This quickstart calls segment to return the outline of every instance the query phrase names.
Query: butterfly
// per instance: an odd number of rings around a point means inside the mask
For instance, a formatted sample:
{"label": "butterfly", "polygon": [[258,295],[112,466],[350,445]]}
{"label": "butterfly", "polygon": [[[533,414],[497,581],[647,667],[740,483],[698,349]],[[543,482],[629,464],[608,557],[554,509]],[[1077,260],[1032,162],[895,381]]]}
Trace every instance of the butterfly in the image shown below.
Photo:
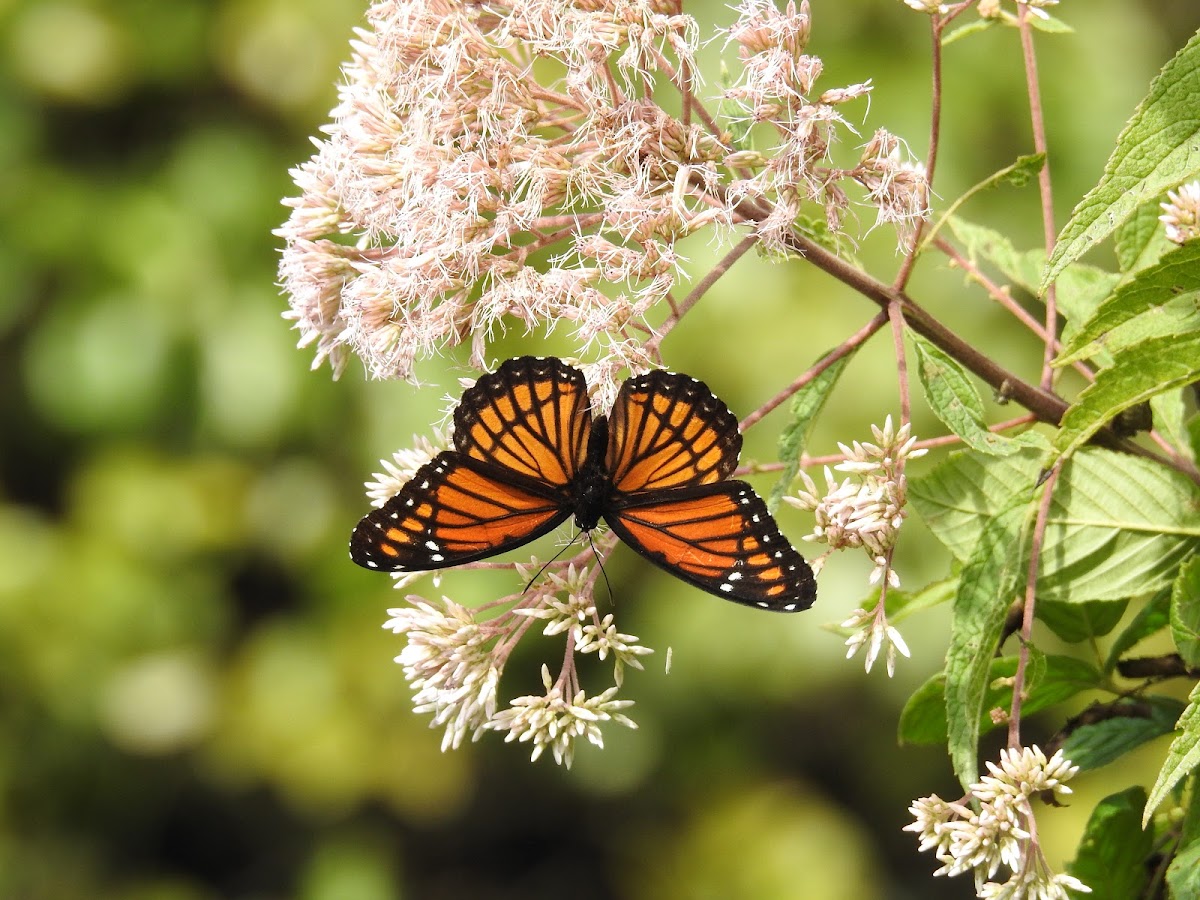
{"label": "butterfly", "polygon": [[772,611],[793,612],[811,607],[817,590],[811,568],[782,534],[762,499],[744,481],[728,480],[737,465],[742,442],[736,418],[704,383],[684,375],[657,370],[623,381],[608,417],[592,413],[584,373],[559,359],[527,356],[508,360],[465,391],[453,415],[453,445],[422,466],[398,493],[360,520],[350,540],[350,555],[355,564],[381,571],[430,571],[486,558],[517,547],[547,533],[573,516],[580,531],[591,532],[602,520],[626,544],[653,563],[697,588],[733,601]]}

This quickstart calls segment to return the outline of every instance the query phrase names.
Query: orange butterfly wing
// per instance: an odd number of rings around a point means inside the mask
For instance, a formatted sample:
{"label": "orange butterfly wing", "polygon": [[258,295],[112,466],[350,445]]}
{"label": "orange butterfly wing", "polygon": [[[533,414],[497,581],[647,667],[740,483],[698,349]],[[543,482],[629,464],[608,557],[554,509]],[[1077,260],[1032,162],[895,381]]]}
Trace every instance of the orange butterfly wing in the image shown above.
{"label": "orange butterfly wing", "polygon": [[616,491],[627,494],[723,481],[736,469],[742,443],[737,421],[726,405],[712,394],[704,383],[687,376],[656,370],[623,382],[608,421],[608,441],[606,464]]}
{"label": "orange butterfly wing", "polygon": [[351,537],[350,550],[353,561],[368,568],[387,571],[426,571],[474,561],[520,546],[552,530],[569,517],[573,507],[569,487],[583,460],[592,426],[583,374],[557,359],[521,358],[510,360],[466,390],[455,412],[454,448],[437,455],[380,508],[362,518]]}
{"label": "orange butterfly wing", "polygon": [[808,608],[815,601],[816,589],[812,569],[781,533],[765,504],[748,484],[738,481],[725,481],[714,484],[677,489],[622,505],[605,518],[616,534],[647,559],[679,578],[716,596],[773,611],[794,612]]}
{"label": "orange butterfly wing", "polygon": [[652,562],[694,586],[721,597],[768,610],[791,612],[808,608],[815,601],[815,580],[808,564],[783,535],[760,497],[744,482],[726,480],[736,468],[742,441],[735,416],[703,383],[685,376],[658,371],[627,381],[619,393],[610,418],[606,460],[616,491],[604,518],[621,539]]}

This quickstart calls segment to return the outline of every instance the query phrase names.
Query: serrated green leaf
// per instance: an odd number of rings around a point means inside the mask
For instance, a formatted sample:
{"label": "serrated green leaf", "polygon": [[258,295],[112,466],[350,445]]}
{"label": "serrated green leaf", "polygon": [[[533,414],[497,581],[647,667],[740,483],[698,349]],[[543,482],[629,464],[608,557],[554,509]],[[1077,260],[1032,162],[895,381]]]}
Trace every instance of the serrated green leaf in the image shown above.
{"label": "serrated green leaf", "polygon": [[1082,770],[1095,769],[1114,761],[1142,744],[1173,731],[1175,723],[1184,710],[1184,704],[1172,698],[1162,697],[1152,697],[1137,701],[1122,701],[1117,707],[1130,715],[1120,715],[1080,726],[1063,742],[1062,754]]}
{"label": "serrated green leaf", "polygon": [[1200,685],[1196,685],[1189,696],[1189,705],[1176,724],[1177,735],[1168,749],[1166,760],[1149,795],[1142,818],[1143,827],[1148,824],[1154,812],[1166,797],[1184,777],[1188,776],[1200,763]]}
{"label": "serrated green leaf", "polygon": [[918,372],[928,404],[937,417],[970,448],[992,455],[1006,455],[1017,451],[1023,443],[989,431],[985,422],[982,400],[965,372],[957,362],[933,345],[914,335],[914,344],[917,354]]}
{"label": "serrated green leaf", "polygon": [[1100,367],[1111,366],[1117,354],[1146,340],[1157,339],[1170,340],[1189,333],[1200,333],[1200,296],[1191,295],[1184,297],[1176,298],[1153,308],[1123,323],[1105,334],[1102,341],[1088,345],[1096,350],[1090,357]]}
{"label": "serrated green leaf", "polygon": [[1066,603],[1040,599],[1036,607],[1036,617],[1045,624],[1062,640],[1069,643],[1074,643],[1105,635],[1113,629],[1123,616],[1127,606],[1127,600],[1108,601],[1092,601],[1081,603]]}
{"label": "serrated green leaf", "polygon": [[1171,893],[1172,900],[1197,900],[1200,896],[1200,839],[1178,849],[1174,859],[1166,872],[1166,881]]}
{"label": "serrated green leaf", "polygon": [[1123,654],[1136,645],[1169,625],[1170,598],[1171,594],[1169,588],[1158,592],[1145,604],[1132,621],[1117,638],[1110,649],[1104,669],[1106,673],[1112,672]]}
{"label": "serrated green leaf", "polygon": [[1159,218],[1162,212],[1158,199],[1139,207],[1115,232],[1114,240],[1118,264],[1124,280],[1158,261],[1163,254],[1175,246],[1167,239],[1165,230]]}
{"label": "serrated green leaf", "polygon": [[1031,488],[1038,478],[1045,453],[1031,449],[1003,457],[993,457],[974,452],[956,451],[924,475],[910,479],[908,483],[910,503],[933,533],[961,563],[971,557],[988,520],[1011,502],[1017,491],[1029,491],[1029,500],[1033,496]]}
{"label": "serrated green leaf", "polygon": [[768,507],[773,513],[795,478],[799,468],[800,460],[808,441],[813,424],[827,401],[844,369],[854,355],[852,351],[834,362],[794,395],[791,402],[792,421],[785,427],[780,437],[779,456],[784,465],[782,475],[773,488],[768,499]]}
{"label": "serrated green leaf", "polygon": [[1023,187],[1036,177],[1045,164],[1045,154],[1032,154],[1019,157],[1014,163],[992,174],[970,188],[955,200],[943,215],[928,232],[921,245],[922,250],[934,239],[941,229],[968,200],[979,193],[1003,185],[1008,185],[1018,188]]}
{"label": "serrated green leaf", "polygon": [[[1044,654],[1032,647],[1035,672],[1027,670],[1026,695],[1022,705],[1023,715],[1031,714],[1063,702],[1081,692],[1095,687],[1101,679],[1100,673],[1086,663],[1067,656]],[[898,738],[901,743],[925,745],[944,744],[948,736],[945,693],[946,676],[940,672],[928,680],[911,695],[901,715],[898,730]],[[1016,655],[991,659],[988,667],[979,725],[980,735],[1000,727],[990,716],[991,709],[1010,709],[1012,701],[1012,687],[1006,681],[1015,675],[1018,663]]]}
{"label": "serrated green leaf", "polygon": [[1023,578],[1021,561],[1024,557],[1024,532],[1032,510],[1023,497],[1019,496],[986,523],[974,552],[964,567],[953,606],[950,642],[947,650],[945,696],[949,753],[955,773],[965,788],[975,781],[978,767],[977,752],[981,717],[989,679],[990,663],[996,649],[1008,609],[1016,595]]}
{"label": "serrated green leaf", "polygon": [[1087,250],[1122,224],[1139,206],[1152,201],[1167,190],[1200,173],[1200,121],[1195,114],[1195,98],[1200,92],[1200,33],[1196,34],[1161,71],[1119,136],[1100,182],[1084,197],[1061,232],[1041,284],[1043,291],[1067,265],[1081,257]]}
{"label": "serrated green leaf", "polygon": [[1112,365],[1098,373],[1095,381],[1085,389],[1064,416],[1054,443],[1059,454],[1068,455],[1083,444],[1118,413],[1168,390],[1186,385],[1200,378],[1200,331],[1194,333],[1153,338],[1124,349],[1115,356]]}
{"label": "serrated green leaf", "polygon": [[[1080,451],[1062,468],[1048,517],[1037,586],[1038,598],[1057,601],[1117,600],[1144,595],[1170,584],[1181,561],[1200,546],[1200,489],[1185,476],[1154,461],[1089,447]],[[1031,450],[1004,457],[989,457],[976,453],[954,453],[924,476],[909,481],[909,502],[929,528],[957,559],[965,561],[972,554],[984,526],[1019,489],[1029,490],[1027,502],[1037,503],[1037,494],[1029,489],[1041,470],[1041,456]]]}
{"label": "serrated green leaf", "polygon": [[1090,816],[1075,859],[1067,865],[1067,872],[1091,888],[1091,893],[1084,895],[1094,900],[1128,900],[1142,896],[1151,875],[1147,863],[1154,851],[1155,835],[1150,831],[1144,831],[1139,822],[1139,812],[1145,801],[1145,790],[1138,786],[1104,798]]}
{"label": "serrated green leaf", "polygon": [[1200,555],[1193,557],[1182,566],[1172,589],[1170,612],[1170,621],[1173,640],[1181,657],[1190,668],[1200,666]]}
{"label": "serrated green leaf", "polygon": [[1200,291],[1200,242],[1192,242],[1166,253],[1156,262],[1122,285],[1096,309],[1094,314],[1068,339],[1055,364],[1060,367],[1080,359],[1092,357],[1101,349],[1115,350],[1109,337],[1118,327],[1135,318],[1173,303],[1180,304],[1195,299]]}

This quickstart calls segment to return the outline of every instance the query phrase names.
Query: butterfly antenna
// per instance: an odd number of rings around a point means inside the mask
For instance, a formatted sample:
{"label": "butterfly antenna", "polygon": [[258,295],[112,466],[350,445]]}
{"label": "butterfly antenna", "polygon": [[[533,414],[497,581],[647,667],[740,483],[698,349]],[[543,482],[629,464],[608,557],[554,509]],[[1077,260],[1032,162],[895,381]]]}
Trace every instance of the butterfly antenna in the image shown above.
{"label": "butterfly antenna", "polygon": [[527,592],[530,588],[546,571],[569,547],[573,545],[576,539],[574,538],[570,542],[562,546],[556,554],[540,568],[536,574],[532,577],[526,585],[522,593]]}
{"label": "butterfly antenna", "polygon": [[592,534],[589,530],[586,534],[588,542],[591,547],[594,557],[604,579],[608,595],[611,603],[614,596],[606,571],[603,565],[603,561],[600,553],[596,548],[592,538]]}

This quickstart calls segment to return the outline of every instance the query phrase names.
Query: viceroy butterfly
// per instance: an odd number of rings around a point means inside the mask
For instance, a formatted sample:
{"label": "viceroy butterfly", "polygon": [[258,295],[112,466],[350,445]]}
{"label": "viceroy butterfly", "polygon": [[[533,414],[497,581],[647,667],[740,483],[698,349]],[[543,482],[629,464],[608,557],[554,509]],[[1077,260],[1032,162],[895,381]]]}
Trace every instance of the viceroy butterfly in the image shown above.
{"label": "viceroy butterfly", "polygon": [[466,390],[454,412],[453,447],[437,455],[380,508],[369,513],[357,525],[350,542],[350,557],[361,566],[382,571],[424,571],[453,566],[508,551],[551,531],[572,516],[582,532],[594,529],[602,518],[620,539],[653,563],[698,588],[733,601],[773,611],[794,612],[810,607],[817,589],[810,566],[781,533],[763,501],[746,482],[728,480],[736,467],[742,442],[736,418],[704,383],[684,375],[655,370],[623,382],[609,417],[592,416],[584,373],[559,359],[527,356],[508,360]]}

